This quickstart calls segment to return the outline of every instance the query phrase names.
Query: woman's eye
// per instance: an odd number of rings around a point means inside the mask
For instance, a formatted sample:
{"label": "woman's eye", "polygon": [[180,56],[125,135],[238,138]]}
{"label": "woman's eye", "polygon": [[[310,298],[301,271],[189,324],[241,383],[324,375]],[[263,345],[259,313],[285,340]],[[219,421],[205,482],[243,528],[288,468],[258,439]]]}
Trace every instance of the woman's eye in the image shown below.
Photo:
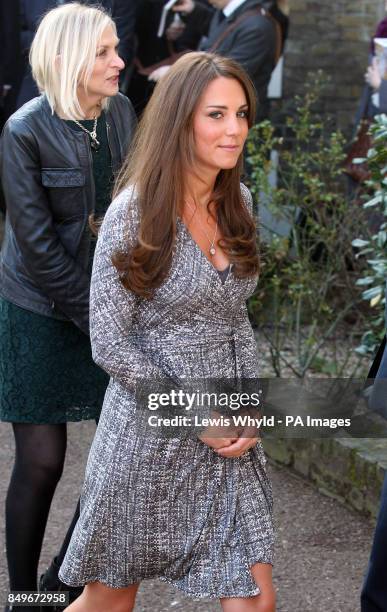
{"label": "woman's eye", "polygon": [[242,110],[244,111],[239,111],[237,114],[238,117],[243,118],[247,118],[248,116],[248,111],[246,110]]}
{"label": "woman's eye", "polygon": [[209,115],[211,118],[218,119],[223,116],[221,112],[219,111],[213,111],[215,112],[211,112]]}
{"label": "woman's eye", "polygon": [[100,51],[97,54],[98,58],[99,57],[106,55],[106,51],[105,49]]}

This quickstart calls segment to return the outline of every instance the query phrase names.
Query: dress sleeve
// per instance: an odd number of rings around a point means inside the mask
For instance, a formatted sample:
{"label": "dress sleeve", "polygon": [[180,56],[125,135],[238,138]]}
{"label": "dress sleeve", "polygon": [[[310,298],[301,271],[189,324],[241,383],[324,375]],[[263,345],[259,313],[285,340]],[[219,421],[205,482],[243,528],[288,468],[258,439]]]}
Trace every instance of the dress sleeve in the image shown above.
{"label": "dress sleeve", "polygon": [[[243,303],[237,315],[235,322],[235,330],[239,346],[239,358],[241,362],[242,378],[257,378],[259,374],[257,345],[253,329],[250,322],[246,303]],[[251,215],[253,215],[253,202],[251,194],[249,190],[245,185],[241,183],[241,193],[245,204]]]}
{"label": "dress sleeve", "polygon": [[139,222],[137,207],[133,192],[128,189],[120,194],[109,207],[100,230],[93,265],[90,299],[90,333],[93,359],[105,371],[129,391],[135,392],[137,379],[165,379],[169,373],[165,372],[134,344],[132,336],[133,321],[142,299],[122,286],[119,275],[111,260],[114,251],[129,248],[135,244]]}

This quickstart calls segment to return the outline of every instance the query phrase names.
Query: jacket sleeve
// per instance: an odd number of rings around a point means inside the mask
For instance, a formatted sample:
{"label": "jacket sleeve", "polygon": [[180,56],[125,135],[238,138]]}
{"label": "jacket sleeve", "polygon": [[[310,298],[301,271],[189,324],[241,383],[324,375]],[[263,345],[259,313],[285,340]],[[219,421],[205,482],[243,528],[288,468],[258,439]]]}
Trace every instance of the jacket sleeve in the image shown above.
{"label": "jacket sleeve", "polygon": [[15,121],[11,119],[5,126],[0,146],[0,163],[2,183],[9,221],[23,257],[23,263],[38,287],[52,302],[53,308],[56,307],[78,326],[83,332],[88,333],[89,276],[68,253],[62,244],[56,231],[47,193],[41,182],[41,171],[38,145],[24,122],[20,120]]}
{"label": "jacket sleeve", "polygon": [[99,235],[94,259],[90,297],[90,330],[93,360],[114,379],[129,391],[135,392],[137,379],[165,380],[171,373],[164,371],[136,346],[133,340],[133,324],[141,299],[133,293],[123,287],[118,273],[111,260],[113,254],[117,249],[121,250],[130,248],[135,245],[138,223],[135,198],[127,188],[113,201],[106,214]]}
{"label": "jacket sleeve", "polygon": [[[257,378],[259,374],[258,355],[257,346],[253,329],[250,322],[246,303],[244,301],[236,317],[235,324],[236,335],[238,339],[239,352],[239,357],[241,364],[242,378]],[[241,192],[246,205],[251,215],[253,215],[253,203],[251,193],[245,185],[241,184]]]}
{"label": "jacket sleeve", "polygon": [[235,43],[227,53],[228,57],[235,60],[240,63],[249,74],[255,74],[267,62],[272,62],[274,69],[274,63],[276,43],[276,35],[274,26],[267,18],[258,16],[249,19],[247,24],[244,24],[236,34],[236,38]]}

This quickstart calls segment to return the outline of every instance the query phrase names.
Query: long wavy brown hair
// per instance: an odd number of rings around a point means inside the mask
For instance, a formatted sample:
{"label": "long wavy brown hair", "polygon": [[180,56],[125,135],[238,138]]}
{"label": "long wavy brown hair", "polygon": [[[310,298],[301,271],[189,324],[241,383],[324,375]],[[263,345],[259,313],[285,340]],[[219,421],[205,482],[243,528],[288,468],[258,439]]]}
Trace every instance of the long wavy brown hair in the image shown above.
{"label": "long wavy brown hair", "polygon": [[[193,130],[193,120],[199,99],[211,81],[219,77],[236,79],[244,89],[248,106],[248,124],[250,128],[254,121],[256,100],[254,87],[244,70],[233,60],[203,52],[193,52],[182,56],[158,83],[140,122],[128,156],[117,180],[114,192],[115,196],[131,184],[136,186],[140,215],[140,222],[137,242],[133,248],[115,252],[111,260],[119,273],[124,286],[139,296],[150,299],[168,275],[171,266],[178,214],[182,213],[186,169],[195,167],[195,146]],[[240,178],[243,165],[243,154],[236,165],[233,169],[221,170],[218,174],[211,200],[214,204],[220,234],[224,237],[219,243],[233,265],[233,273],[241,279],[255,275],[259,269],[255,224],[243,201],[240,186]]]}

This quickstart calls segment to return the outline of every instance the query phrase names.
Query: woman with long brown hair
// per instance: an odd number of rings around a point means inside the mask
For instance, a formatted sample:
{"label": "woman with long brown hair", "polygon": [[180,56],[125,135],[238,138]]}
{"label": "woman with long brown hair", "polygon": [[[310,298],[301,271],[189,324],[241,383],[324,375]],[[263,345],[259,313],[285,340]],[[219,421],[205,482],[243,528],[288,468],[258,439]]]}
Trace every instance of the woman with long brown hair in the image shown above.
{"label": "woman with long brown hair", "polygon": [[[256,286],[259,264],[250,193],[240,182],[244,144],[255,114],[254,90],[246,74],[236,62],[206,53],[189,53],[179,60],[157,86],[141,122],[132,150],[117,186],[116,197],[106,214],[98,240],[91,287],[91,335],[94,360],[112,376],[89,458],[80,517],[59,574],[68,585],[87,585],[82,595],[68,608],[69,612],[132,611],[140,580],[159,576],[190,596],[219,598],[224,612],[274,612],[275,599],[271,578],[273,537],[271,488],[264,466],[265,458],[256,430],[238,429],[230,423],[216,431],[199,418],[202,428],[173,432],[173,436],[163,436],[161,429],[152,435],[141,430],[141,414],[148,409],[140,404],[141,381],[146,378],[151,391],[157,391],[166,379],[184,394],[192,380],[257,378],[258,370],[256,345],[244,302]],[[160,396],[152,393],[152,402]]]}

